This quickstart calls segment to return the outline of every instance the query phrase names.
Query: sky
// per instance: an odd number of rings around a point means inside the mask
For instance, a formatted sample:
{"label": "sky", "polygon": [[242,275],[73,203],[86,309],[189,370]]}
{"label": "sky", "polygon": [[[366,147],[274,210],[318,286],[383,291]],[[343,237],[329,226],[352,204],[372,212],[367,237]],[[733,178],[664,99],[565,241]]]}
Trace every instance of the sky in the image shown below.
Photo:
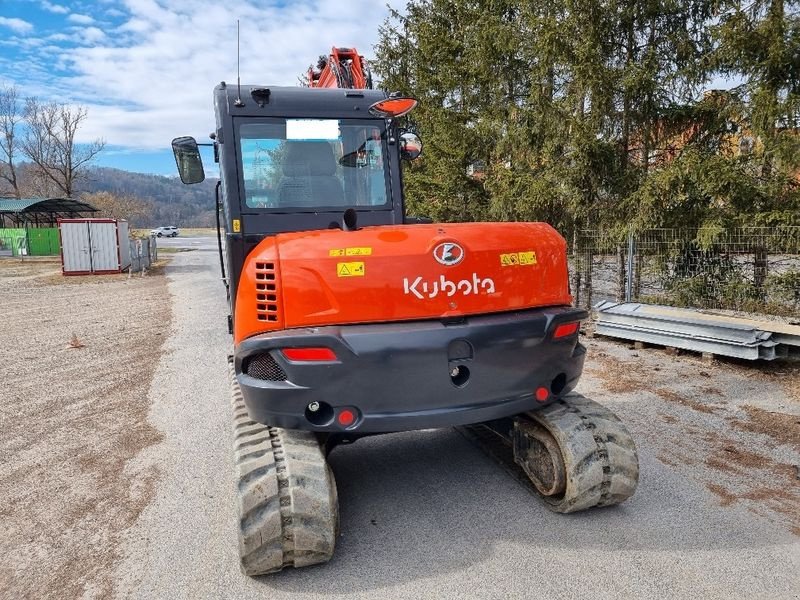
{"label": "sky", "polygon": [[[106,146],[94,164],[139,172],[175,175],[175,165],[169,142],[179,135],[192,135],[200,142],[208,142],[208,135],[214,128],[212,89],[219,81],[236,82],[236,19],[241,21],[241,83],[264,85],[296,85],[301,74],[333,46],[355,47],[369,60],[378,37],[378,28],[388,15],[387,0],[278,0],[213,2],[202,0],[96,0],[92,1],[0,0],[0,86],[15,85],[20,95],[84,106],[89,115],[77,135],[78,141],[105,140]],[[213,174],[213,162],[204,157],[208,175]]]}

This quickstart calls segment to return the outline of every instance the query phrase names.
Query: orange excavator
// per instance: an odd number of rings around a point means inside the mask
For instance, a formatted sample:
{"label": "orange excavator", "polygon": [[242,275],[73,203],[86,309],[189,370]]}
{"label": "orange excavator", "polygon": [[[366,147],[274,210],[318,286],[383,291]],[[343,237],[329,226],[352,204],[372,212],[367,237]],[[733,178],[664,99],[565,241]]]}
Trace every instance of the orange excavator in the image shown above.
{"label": "orange excavator", "polygon": [[[602,405],[574,392],[587,353],[578,336],[586,311],[572,307],[565,240],[545,223],[437,223],[405,214],[401,161],[417,159],[423,148],[417,135],[402,128],[400,118],[415,107],[417,100],[373,89],[362,59],[354,49],[334,48],[319,72],[309,73],[310,88],[219,84],[214,91],[216,130],[211,136],[221,180],[217,188],[219,254],[230,305],[229,330],[234,335],[230,371],[238,480],[239,546],[242,570],[252,576],[328,561],[333,553],[339,527],[336,485],[327,457],[337,446],[376,434],[454,426],[526,480],[550,509],[564,513],[620,503],[633,494],[639,478],[635,442],[619,419]],[[181,180],[194,184],[205,178],[197,141],[183,136],[172,143]]]}

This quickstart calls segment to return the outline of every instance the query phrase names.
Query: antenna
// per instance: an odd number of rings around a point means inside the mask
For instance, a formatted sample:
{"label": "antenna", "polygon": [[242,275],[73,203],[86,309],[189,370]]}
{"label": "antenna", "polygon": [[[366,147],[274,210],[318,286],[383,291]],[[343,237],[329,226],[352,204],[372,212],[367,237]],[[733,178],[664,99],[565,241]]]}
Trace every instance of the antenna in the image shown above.
{"label": "antenna", "polygon": [[245,105],[241,99],[240,69],[240,22],[237,18],[237,98],[234,104],[237,107],[241,107]]}

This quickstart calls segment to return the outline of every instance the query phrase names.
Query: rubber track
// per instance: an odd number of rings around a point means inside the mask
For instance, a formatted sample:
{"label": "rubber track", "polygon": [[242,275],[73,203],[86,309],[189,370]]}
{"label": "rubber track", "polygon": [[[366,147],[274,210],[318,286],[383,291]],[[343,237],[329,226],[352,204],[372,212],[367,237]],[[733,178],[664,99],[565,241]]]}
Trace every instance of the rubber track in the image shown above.
{"label": "rubber track", "polygon": [[231,384],[234,425],[234,444],[238,483],[237,504],[239,519],[239,544],[241,567],[244,573],[251,576],[276,572],[288,566],[302,567],[325,562],[332,557],[338,532],[338,504],[335,481],[320,444],[313,433],[266,426],[250,420],[231,362],[229,372]]}
{"label": "rubber track", "polygon": [[518,481],[543,500],[551,510],[561,513],[570,513],[596,507],[617,505],[634,494],[638,481],[638,458],[634,442],[624,425],[614,413],[601,405],[578,394],[570,395],[548,406],[518,417],[535,421],[544,427],[553,435],[562,451],[566,472],[566,490],[561,497],[546,497],[539,494],[521,467],[515,463],[510,441],[481,424],[458,428],[464,435],[495,459]]}

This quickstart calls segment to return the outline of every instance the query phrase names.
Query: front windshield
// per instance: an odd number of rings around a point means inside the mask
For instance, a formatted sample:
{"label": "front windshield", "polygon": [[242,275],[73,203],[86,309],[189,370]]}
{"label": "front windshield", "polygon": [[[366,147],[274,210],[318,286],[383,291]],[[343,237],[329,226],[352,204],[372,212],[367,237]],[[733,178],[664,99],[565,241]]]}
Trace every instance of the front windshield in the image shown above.
{"label": "front windshield", "polygon": [[384,122],[325,119],[271,119],[254,123],[242,123],[239,128],[242,172],[247,208],[290,210],[353,207],[388,207],[385,132]]}

